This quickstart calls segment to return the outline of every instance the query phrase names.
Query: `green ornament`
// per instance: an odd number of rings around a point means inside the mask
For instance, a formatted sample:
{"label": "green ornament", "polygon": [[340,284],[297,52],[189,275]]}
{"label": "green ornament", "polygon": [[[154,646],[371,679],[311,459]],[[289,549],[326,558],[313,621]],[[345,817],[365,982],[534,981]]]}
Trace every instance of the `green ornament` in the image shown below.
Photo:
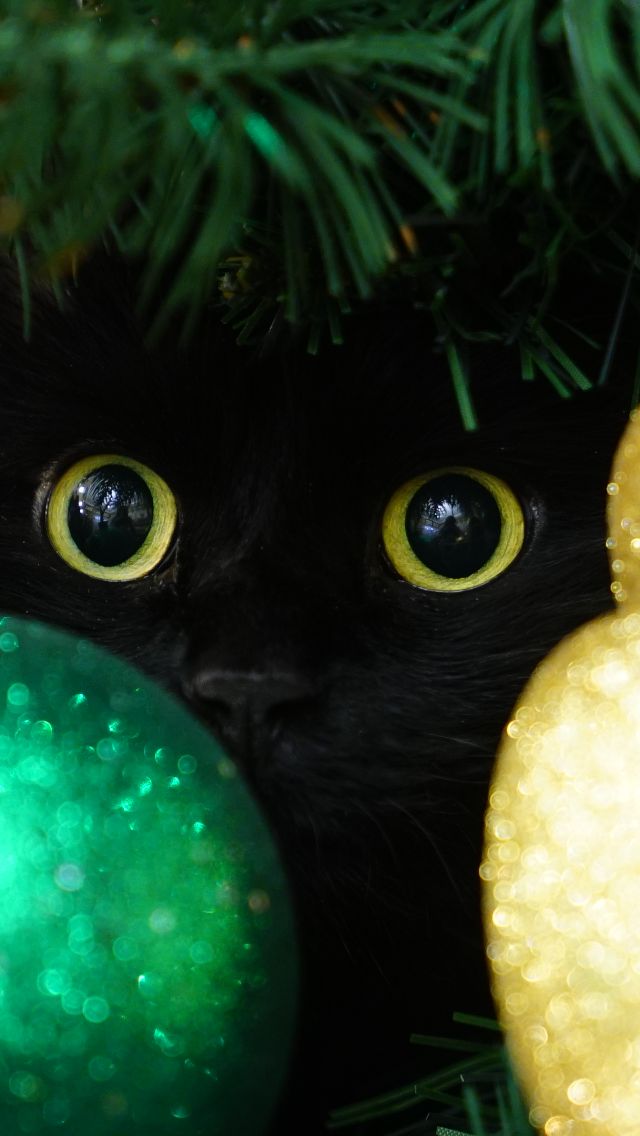
{"label": "green ornament", "polygon": [[187,1136],[256,1136],[264,1131],[285,1072],[292,1031],[297,975],[293,927],[286,884],[271,836],[245,786],[212,737],[179,704],[136,671],[92,644],[37,623],[9,617],[0,620],[0,1129],[9,1135],[63,1130],[100,1136],[183,1133]]}

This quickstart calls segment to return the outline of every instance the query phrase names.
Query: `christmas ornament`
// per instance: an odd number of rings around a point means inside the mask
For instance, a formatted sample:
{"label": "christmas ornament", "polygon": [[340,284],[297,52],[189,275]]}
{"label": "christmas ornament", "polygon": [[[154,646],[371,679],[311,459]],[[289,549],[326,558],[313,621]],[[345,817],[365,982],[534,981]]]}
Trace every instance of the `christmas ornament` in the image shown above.
{"label": "christmas ornament", "polygon": [[255,1136],[263,1131],[284,1072],[292,1022],[296,969],[291,916],[282,871],[270,835],[244,785],[211,736],[166,694],[133,669],[90,644],[39,624],[7,617],[0,622],[0,1126],[5,1133],[46,1133],[61,1127],[73,1133],[208,1136]]}
{"label": "christmas ornament", "polygon": [[485,859],[481,867],[488,946],[494,989],[512,1056],[531,1105],[530,1120],[548,1136],[632,1136],[640,1126],[640,416],[635,412],[617,453],[609,486],[609,547],[617,612],[593,621],[565,640],[540,666],[519,701],[500,749],[487,812]]}

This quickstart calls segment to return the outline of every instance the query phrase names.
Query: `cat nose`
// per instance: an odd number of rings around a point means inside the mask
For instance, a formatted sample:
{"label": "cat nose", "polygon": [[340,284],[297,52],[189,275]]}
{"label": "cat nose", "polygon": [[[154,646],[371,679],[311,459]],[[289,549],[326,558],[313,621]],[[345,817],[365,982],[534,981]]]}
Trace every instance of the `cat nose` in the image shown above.
{"label": "cat nose", "polygon": [[223,744],[242,765],[252,765],[265,756],[271,741],[278,727],[295,706],[311,699],[315,692],[314,684],[304,675],[286,671],[249,671],[235,672],[224,669],[202,668],[192,674],[186,685],[187,697],[201,709],[212,723]]}

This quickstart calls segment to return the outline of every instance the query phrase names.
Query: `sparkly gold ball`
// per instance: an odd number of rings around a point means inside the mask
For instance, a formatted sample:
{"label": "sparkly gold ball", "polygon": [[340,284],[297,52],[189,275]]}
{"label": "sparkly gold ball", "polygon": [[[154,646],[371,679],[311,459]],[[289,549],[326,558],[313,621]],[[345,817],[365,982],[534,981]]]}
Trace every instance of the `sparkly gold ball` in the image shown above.
{"label": "sparkly gold ball", "polygon": [[481,869],[485,925],[494,992],[514,1063],[529,1102],[531,1123],[550,1136],[636,1136],[640,1131],[640,418],[636,411],[618,449],[609,486],[609,547],[617,612],[594,621],[569,637],[541,664],[521,697],[500,748],[487,810],[485,854]]}

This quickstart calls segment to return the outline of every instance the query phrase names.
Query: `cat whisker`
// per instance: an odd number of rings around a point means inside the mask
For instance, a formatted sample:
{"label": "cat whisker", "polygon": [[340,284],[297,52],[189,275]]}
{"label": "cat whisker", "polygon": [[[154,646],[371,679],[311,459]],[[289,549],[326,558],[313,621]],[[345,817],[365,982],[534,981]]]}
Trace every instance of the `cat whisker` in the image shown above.
{"label": "cat whisker", "polygon": [[445,856],[428,828],[408,809],[400,801],[397,800],[390,802],[395,809],[408,819],[412,827],[416,829],[429,845],[436,856],[454,893],[461,904],[465,903],[465,898],[453,874]]}

